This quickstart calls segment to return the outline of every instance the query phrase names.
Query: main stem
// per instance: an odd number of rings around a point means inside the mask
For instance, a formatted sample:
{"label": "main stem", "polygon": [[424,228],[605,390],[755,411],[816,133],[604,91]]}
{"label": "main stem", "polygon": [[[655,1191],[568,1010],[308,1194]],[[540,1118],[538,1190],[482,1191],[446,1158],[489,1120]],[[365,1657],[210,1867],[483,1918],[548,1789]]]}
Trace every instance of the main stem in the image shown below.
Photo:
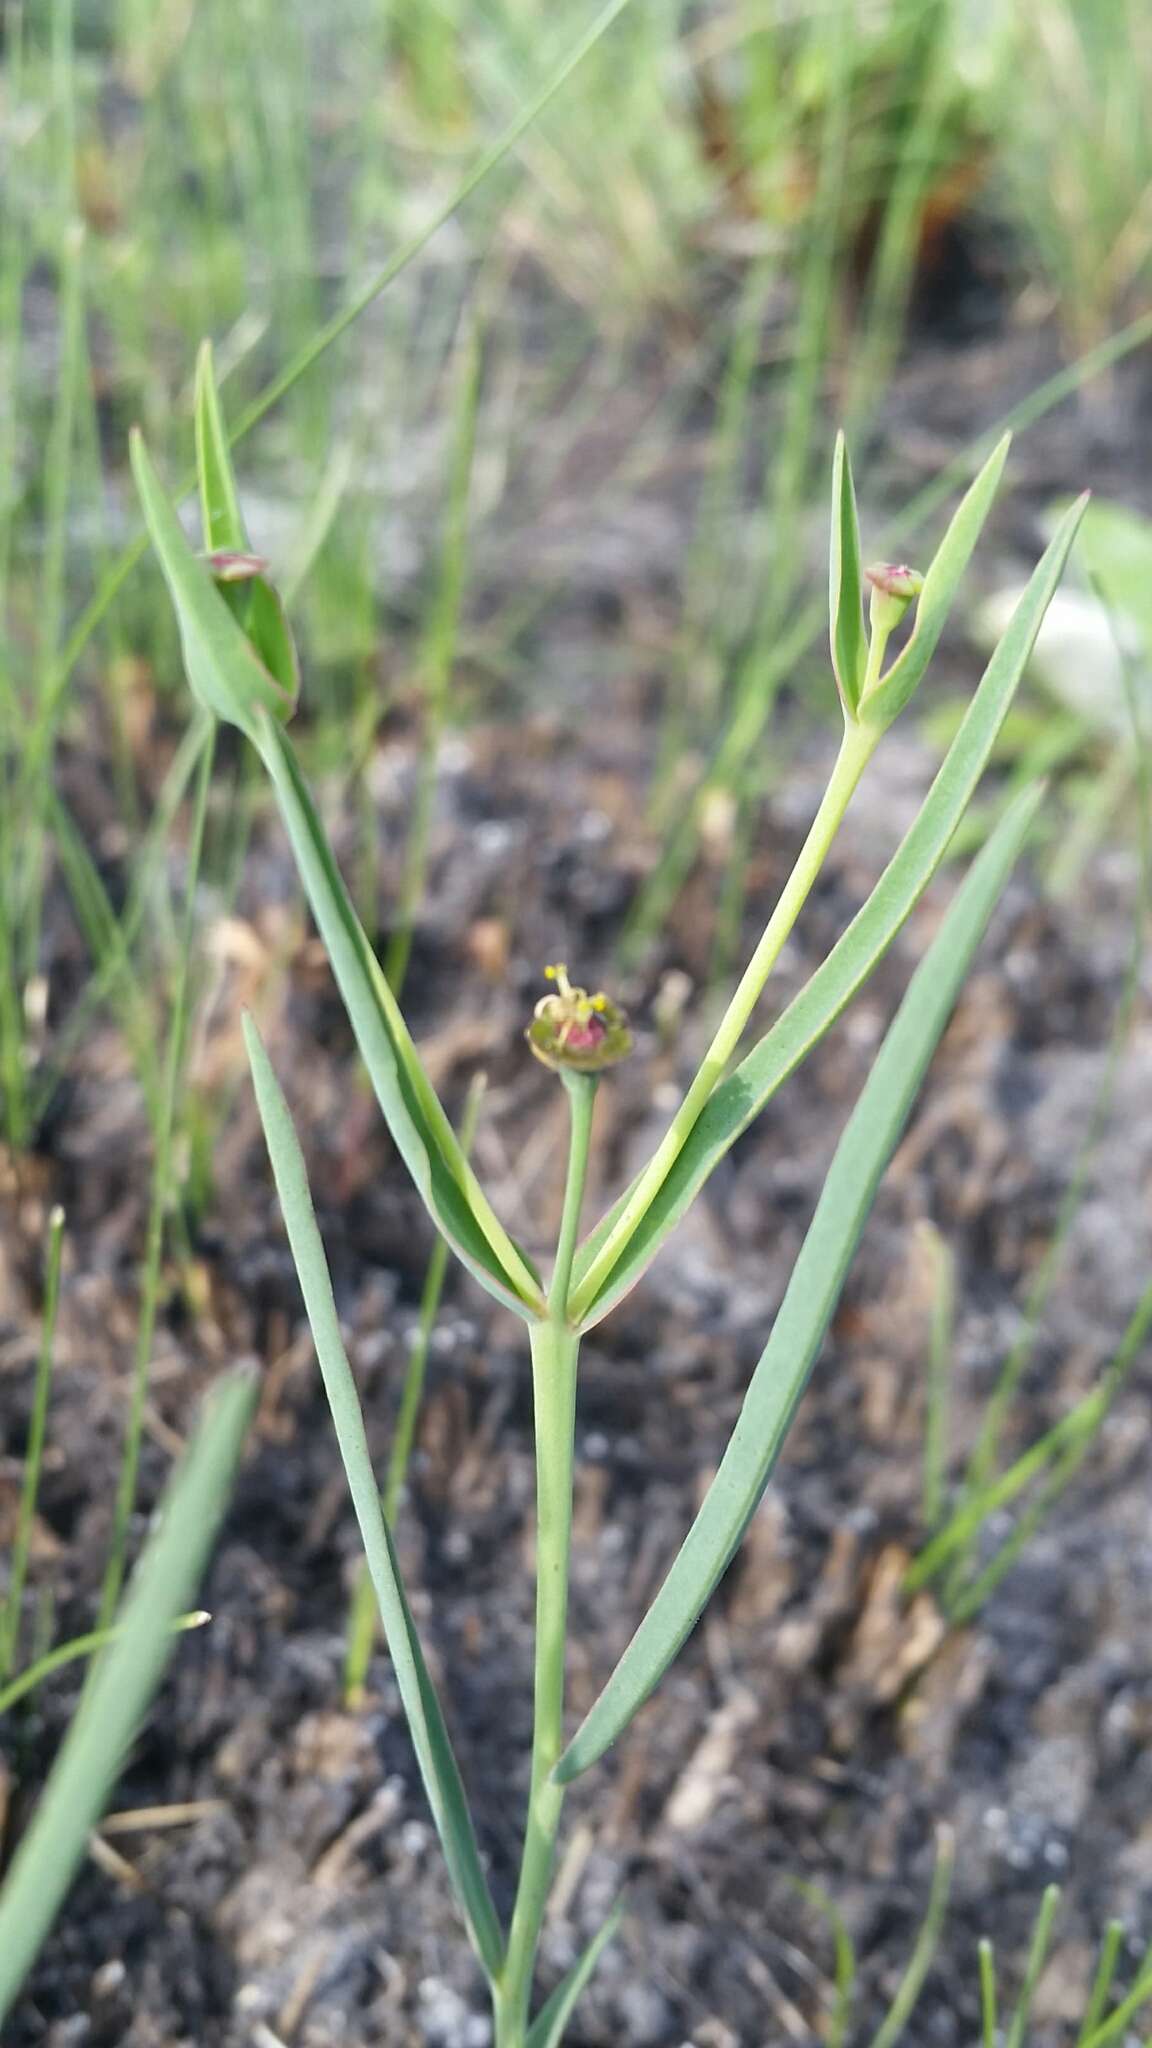
{"label": "main stem", "polygon": [[575,1408],[579,1334],[568,1322],[568,1298],[585,1180],[596,1077],[565,1072],[571,1107],[570,1145],[564,1206],[546,1318],[530,1326],[537,1472],[536,1617],[533,1748],[525,1842],[504,1967],[493,1993],[496,2048],[524,2048],[537,1949],[545,1909],[564,1794],[550,1776],[562,1752]]}
{"label": "main stem", "polygon": [[816,880],[857,785],[881,734],[871,728],[849,724],[845,729],[836,763],[804,845],[697,1073],[667,1131],[584,1278],[572,1303],[574,1319],[582,1319],[640,1220],[654,1200],[738,1046],[769,975]]}

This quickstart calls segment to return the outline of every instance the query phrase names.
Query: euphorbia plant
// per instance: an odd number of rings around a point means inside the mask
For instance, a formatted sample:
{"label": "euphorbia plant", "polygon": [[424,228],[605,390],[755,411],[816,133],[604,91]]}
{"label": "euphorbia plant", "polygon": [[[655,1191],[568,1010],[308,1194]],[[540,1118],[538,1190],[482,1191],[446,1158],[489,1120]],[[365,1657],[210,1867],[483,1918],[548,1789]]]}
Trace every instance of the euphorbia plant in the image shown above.
{"label": "euphorbia plant", "polygon": [[[621,1735],[676,1655],[735,1551],[764,1490],[821,1344],[868,1211],[970,961],[1031,823],[1039,792],[1018,798],[969,870],[901,1003],[840,1142],[778,1314],[715,1478],[664,1583],[591,1711],[566,1740],[564,1683],[574,1435],[580,1340],[637,1282],[719,1161],[863,985],[937,870],[981,776],[1070,549],[1082,507],[1070,511],[1035,571],[918,815],[862,908],[811,978],[762,1037],[736,1061],[762,989],[828,853],[858,782],[883,734],[921,682],[991,503],[1008,449],[1002,442],[971,485],[924,576],[894,564],[863,570],[849,461],[841,439],[834,462],[830,591],[833,664],[844,714],[840,750],[802,851],[698,1069],[651,1160],[584,1240],[580,1228],[593,1101],[602,1072],[631,1049],[627,1022],[610,998],[576,987],[559,965],[525,1032],[531,1051],[555,1070],[568,1095],[570,1136],[561,1227],[547,1280],[499,1221],[455,1135],[348,896],[285,728],[296,698],[295,658],[277,601],[242,524],[207,349],[198,376],[197,432],[205,556],[194,554],[138,437],[132,453],[145,515],[178,614],[189,681],[204,706],[245,733],[268,772],[308,897],[368,1073],[396,1145],[437,1229],[477,1281],[526,1322],[531,1356],[537,1461],[537,1574],[533,1757],[520,1877],[508,1920],[494,1906],[445,1720],[420,1647],[379,1495],[300,1150],[285,1099],[253,1022],[244,1021],[254,1083],[281,1204],[401,1697],[456,1896],[491,1992],[497,2048],[553,2048],[614,1921],[532,2019],[535,1962],[566,1787]],[[890,632],[913,604],[913,627],[900,653],[885,667]]]}

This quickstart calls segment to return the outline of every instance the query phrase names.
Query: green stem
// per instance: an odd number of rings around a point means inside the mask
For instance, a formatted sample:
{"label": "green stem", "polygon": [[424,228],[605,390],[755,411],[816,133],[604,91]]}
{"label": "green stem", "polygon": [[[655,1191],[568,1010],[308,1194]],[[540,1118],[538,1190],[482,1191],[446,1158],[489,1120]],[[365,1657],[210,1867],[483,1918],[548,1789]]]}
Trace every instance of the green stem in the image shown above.
{"label": "green stem", "polygon": [[520,1875],[503,1970],[493,1989],[495,2048],[524,2048],[537,1949],[547,1898],[565,1790],[551,1779],[562,1750],[576,1382],[580,1339],[567,1320],[567,1305],[586,1175],[596,1076],[568,1073],[563,1076],[571,1102],[571,1133],[565,1199],[546,1318],[531,1327],[537,1478],[536,1630],[533,1745],[527,1822]]}
{"label": "green stem", "polygon": [[697,1073],[667,1131],[571,1301],[571,1320],[578,1324],[592,1304],[638,1224],[654,1200],[736,1050],[771,971],[816,880],[879,735],[869,728],[848,724],[845,729],[835,766],[799,857]]}

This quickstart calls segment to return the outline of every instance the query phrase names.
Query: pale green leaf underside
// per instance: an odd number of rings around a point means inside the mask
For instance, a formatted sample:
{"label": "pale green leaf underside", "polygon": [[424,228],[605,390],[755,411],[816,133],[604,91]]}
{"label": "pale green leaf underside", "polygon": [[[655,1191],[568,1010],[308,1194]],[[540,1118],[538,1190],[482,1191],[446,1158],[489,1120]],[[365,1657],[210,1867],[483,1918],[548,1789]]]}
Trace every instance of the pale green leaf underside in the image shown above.
{"label": "pale green leaf underside", "polygon": [[274,787],[297,867],[382,1113],[420,1195],[441,1232],[477,1280],[503,1302],[530,1320],[543,1309],[538,1280],[524,1257],[496,1217],[427,1078],[402,1015],[351,904],[290,742],[278,726],[261,720],[257,744]]}
{"label": "pale green leaf underside", "polygon": [[603,1952],[617,1932],[622,1914],[622,1903],[618,1902],[574,1966],[545,2003],[528,2030],[526,2048],[559,2048],[565,2028],[578,2000],[595,1969]]}
{"label": "pale green leaf underside", "polygon": [[175,1643],[171,1627],[193,1598],[230,1491],[255,1393],[253,1376],[243,1371],[227,1377],[210,1398],[188,1450],[167,1489],[157,1523],[136,1568],[112,1639],[94,1664],[86,1690],[0,1892],[0,2022],[8,2014],[43,1943],[113,1787]]}
{"label": "pale green leaf underside", "polygon": [[402,1585],[365,1432],[359,1398],[342,1339],[327,1262],[313,1210],[304,1161],[286,1100],[254,1024],[245,1016],[244,1029],[256,1096],[283,1216],[389,1650],[422,1777],[452,1880],[478,1955],[490,1978],[500,1972],[503,1939],[485,1878],[456,1761]]}
{"label": "pale green leaf underside", "polygon": [[963,723],[910,830],[856,918],[781,1017],[711,1097],[650,1208],[641,1219],[617,1263],[591,1302],[581,1300],[580,1285],[628,1194],[601,1221],[583,1245],[576,1261],[573,1301],[584,1328],[598,1321],[633,1285],[692,1202],[714,1167],[832,1024],[867,979],[913,909],[942,860],[973,795],[1025,667],[1045,611],[1061,575],[1083,508],[1082,501],[1070,509],[1030,580],[977,689]]}
{"label": "pale green leaf underside", "polygon": [[622,1732],[673,1661],[729,1563],[764,1492],[821,1346],[878,1187],[967,970],[1036,811],[1041,790],[1030,790],[1015,802],[973,865],[907,990],[840,1141],[771,1333],[716,1476],[664,1583],[624,1655],[557,1768],[556,1777],[566,1783],[588,1768]]}
{"label": "pale green leaf underside", "polygon": [[863,590],[858,521],[851,469],[844,434],[837,435],[833,466],[829,589],[832,663],[843,701],[849,713],[855,717],[865,672],[868,651],[863,619]]}

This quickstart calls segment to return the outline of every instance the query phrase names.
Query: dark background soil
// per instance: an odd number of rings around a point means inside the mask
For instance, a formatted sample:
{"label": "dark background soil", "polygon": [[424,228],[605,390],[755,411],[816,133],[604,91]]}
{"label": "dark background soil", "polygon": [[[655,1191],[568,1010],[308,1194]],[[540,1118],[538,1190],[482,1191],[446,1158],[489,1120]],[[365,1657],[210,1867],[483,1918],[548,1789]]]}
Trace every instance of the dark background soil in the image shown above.
{"label": "dark background soil", "polygon": [[[959,1261],[956,1448],[965,1448],[1013,1335],[1092,1112],[1131,945],[1137,856],[1122,822],[1069,902],[1053,903],[1027,862],[1012,882],[885,1185],[779,1475],[709,1615],[632,1731],[573,1795],[543,1981],[565,1968],[623,1885],[629,1911],[572,2028],[573,2048],[733,2048],[812,2040],[831,1995],[831,1940],[794,1880],[820,1885],[846,1917],[862,1963],[854,2038],[866,2039],[894,1988],[924,1912],[938,1826],[956,1832],[956,1880],[946,1932],[907,2041],[946,2046],[976,2038],[976,1938],[991,1934],[1013,1984],[1044,1885],[1066,1887],[1058,1954],[1038,1999],[1034,2042],[1067,2040],[1107,1918],[1124,1916],[1135,1956],[1152,1931],[1152,1541],[1147,1359],[1138,1366],[1083,1474],[974,1625],[945,1632],[930,1596],[902,1608],[898,1577],[918,1543],[929,1266],[916,1225],[930,1218]],[[238,1009],[254,1002],[299,1121],[374,1445],[383,1465],[430,1245],[429,1228],[359,1082],[348,1030],[301,912],[279,827],[260,821],[236,912],[204,900],[208,989],[194,1057],[197,1083],[228,1102],[214,1149],[215,1192],[193,1245],[198,1314],[174,1279],[157,1341],[142,1496],[154,1501],[200,1394],[227,1362],[254,1357],[264,1377],[259,1420],[204,1595],[213,1623],[184,1641],[115,1796],[117,1812],[205,1801],[193,1822],[108,1835],[122,1866],[87,1865],[5,2040],[9,2048],[483,2047],[485,2004],[451,1905],[386,1657],[378,1655],[362,1712],[342,1706],[343,1626],[357,1543],[243,1066]],[[540,629],[541,703],[452,739],[445,752],[429,902],[417,933],[408,993],[413,1023],[452,1112],[477,1066],[491,1077],[477,1160],[510,1227],[542,1250],[556,1221],[563,1128],[560,1092],[521,1043],[543,962],[560,957],[597,986],[654,845],[643,823],[653,665],[635,657],[637,619],[671,623],[685,512],[672,476]],[[861,1000],[723,1165],[668,1254],[587,1345],[581,1388],[570,1682],[573,1715],[587,1708],[660,1579],[723,1448],[842,1126],[886,1019],[954,884],[945,870]],[[147,1128],[117,1033],[91,1029],[33,1158],[5,1166],[0,1276],[1,1512],[13,1512],[37,1336],[44,1211],[65,1204],[69,1246],[37,1572],[54,1586],[60,1635],[88,1625],[106,1539],[131,1353],[147,1184]],[[513,1320],[454,1273],[441,1318],[400,1544],[427,1646],[443,1685],[500,1904],[513,1883],[529,1738],[532,1460],[527,1352]],[[1120,1066],[1115,1101],[1012,1430],[1023,1446],[1094,1383],[1149,1276],[1152,1034],[1142,998]],[[700,1048],[717,872],[703,857],[645,973],[623,988],[639,1028],[639,1053],[602,1088],[591,1181],[600,1205],[649,1148]],[[958,352],[923,333],[884,422],[877,474],[908,489],[1051,365],[1048,336],[993,327]],[[985,563],[1033,557],[1046,495],[1086,483],[1138,502],[1146,488],[1147,362],[1127,369],[1114,406],[1067,405],[1024,444]],[[820,960],[870,886],[931,777],[934,754],[910,722],[889,737],[782,963],[774,1005]],[[745,939],[753,941],[801,839],[830,759],[830,738],[784,704],[779,727],[789,766],[762,803],[750,870]],[[65,1728],[77,1680],[63,1673],[8,1720],[4,1764],[11,1844]],[[394,900],[418,735],[401,714],[383,734],[377,765],[380,901]],[[99,761],[77,751],[65,785],[114,874],[113,804]],[[45,967],[57,1017],[83,978],[84,951],[60,902]],[[693,999],[671,1051],[648,1021],[671,969],[690,976]],[[972,681],[976,658],[958,636],[944,647],[941,688]],[[579,528],[580,478],[553,529]]]}

